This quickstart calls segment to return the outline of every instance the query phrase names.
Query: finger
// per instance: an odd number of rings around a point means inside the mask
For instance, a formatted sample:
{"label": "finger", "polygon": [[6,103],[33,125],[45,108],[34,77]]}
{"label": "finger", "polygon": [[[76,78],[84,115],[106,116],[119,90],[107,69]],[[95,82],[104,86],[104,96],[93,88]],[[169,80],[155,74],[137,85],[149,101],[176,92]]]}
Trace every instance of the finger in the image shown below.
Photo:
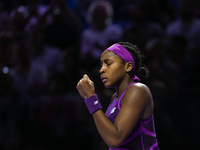
{"label": "finger", "polygon": [[90,84],[90,80],[88,76],[85,74],[84,73],[83,80],[84,81],[85,81]]}
{"label": "finger", "polygon": [[77,87],[78,90],[80,87],[80,82],[81,82],[80,80],[77,84],[76,88]]}
{"label": "finger", "polygon": [[77,91],[79,88],[79,82],[76,87]]}
{"label": "finger", "polygon": [[91,85],[92,85],[92,81],[90,79],[87,74],[84,74],[83,78],[86,79],[87,79],[88,83]]}
{"label": "finger", "polygon": [[83,77],[82,80],[81,78],[77,84],[77,87],[80,87],[82,82],[83,82]]}
{"label": "finger", "polygon": [[80,85],[83,79],[79,80],[78,84],[76,85]]}
{"label": "finger", "polygon": [[94,83],[90,80],[89,79],[89,84],[92,85]]}
{"label": "finger", "polygon": [[84,74],[83,78],[88,79],[90,78],[86,75],[88,74]]}

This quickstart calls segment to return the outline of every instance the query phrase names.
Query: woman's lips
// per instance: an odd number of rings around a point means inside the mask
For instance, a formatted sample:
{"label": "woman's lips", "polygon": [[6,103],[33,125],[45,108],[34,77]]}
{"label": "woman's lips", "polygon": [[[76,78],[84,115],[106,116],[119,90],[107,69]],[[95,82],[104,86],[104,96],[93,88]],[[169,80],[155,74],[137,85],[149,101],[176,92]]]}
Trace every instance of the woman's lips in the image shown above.
{"label": "woman's lips", "polygon": [[102,77],[101,78],[102,82],[105,83],[107,79],[108,78]]}

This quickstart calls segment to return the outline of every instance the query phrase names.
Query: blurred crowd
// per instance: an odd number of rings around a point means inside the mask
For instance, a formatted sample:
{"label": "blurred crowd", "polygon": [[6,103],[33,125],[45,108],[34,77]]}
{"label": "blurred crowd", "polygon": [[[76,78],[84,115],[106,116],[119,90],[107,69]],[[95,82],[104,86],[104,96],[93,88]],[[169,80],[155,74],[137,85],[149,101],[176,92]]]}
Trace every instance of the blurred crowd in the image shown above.
{"label": "blurred crowd", "polygon": [[200,0],[84,0],[0,0],[0,150],[76,150],[80,149],[91,150],[104,150],[108,149],[97,132],[93,121],[76,89],[76,84],[86,72],[94,82],[96,91],[105,111],[110,101],[110,97],[114,93],[113,89],[106,89],[101,82],[99,75],[101,53],[114,42],[127,41],[138,46],[145,55],[144,60],[151,73],[148,81],[142,81],[150,87],[153,96],[155,105],[155,123],[160,150],[195,150],[199,148],[200,134],[200,119],[199,115],[200,99],[200,5]]}

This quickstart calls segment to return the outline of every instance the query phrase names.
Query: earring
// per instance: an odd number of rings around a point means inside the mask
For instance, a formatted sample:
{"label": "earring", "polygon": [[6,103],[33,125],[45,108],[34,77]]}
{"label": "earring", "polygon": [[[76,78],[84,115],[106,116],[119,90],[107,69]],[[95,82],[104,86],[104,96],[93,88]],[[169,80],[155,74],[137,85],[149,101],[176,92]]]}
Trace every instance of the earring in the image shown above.
{"label": "earring", "polygon": [[129,70],[130,69],[126,70],[129,71]]}

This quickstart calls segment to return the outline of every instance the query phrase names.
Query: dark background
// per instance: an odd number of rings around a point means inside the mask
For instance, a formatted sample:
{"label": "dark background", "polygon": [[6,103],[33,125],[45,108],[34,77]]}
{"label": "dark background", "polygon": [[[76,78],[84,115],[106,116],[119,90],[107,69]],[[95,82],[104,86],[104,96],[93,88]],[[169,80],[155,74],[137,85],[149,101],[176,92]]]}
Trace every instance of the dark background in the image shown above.
{"label": "dark background", "polygon": [[[144,61],[150,72],[149,80],[144,81],[150,88],[154,99],[155,107],[155,123],[158,141],[161,150],[195,150],[200,148],[200,132],[199,128],[200,124],[199,110],[200,104],[200,82],[199,78],[200,72],[200,1],[194,0],[108,0],[113,8],[112,24],[118,25],[118,28],[113,28],[119,31],[119,36],[112,39],[106,39],[106,43],[102,44],[97,41],[93,46],[89,41],[95,39],[94,34],[84,37],[84,33],[95,25],[88,21],[88,17],[87,10],[94,0],[0,0],[0,150],[77,150],[81,149],[90,150],[104,150],[108,149],[98,133],[92,118],[84,104],[83,99],[79,95],[76,89],[76,85],[85,72],[94,81],[96,90],[104,110],[105,111],[115,90],[104,88],[99,78],[99,60],[93,57],[90,53],[85,54],[81,53],[84,46],[88,46],[92,52],[96,47],[102,51],[112,43],[120,41],[128,41],[139,46],[146,57]],[[101,25],[103,19],[108,17],[104,14],[104,9],[100,7],[96,12],[94,22],[99,27],[98,34],[103,33],[105,28]],[[104,34],[104,38],[108,37],[112,34]]]}

